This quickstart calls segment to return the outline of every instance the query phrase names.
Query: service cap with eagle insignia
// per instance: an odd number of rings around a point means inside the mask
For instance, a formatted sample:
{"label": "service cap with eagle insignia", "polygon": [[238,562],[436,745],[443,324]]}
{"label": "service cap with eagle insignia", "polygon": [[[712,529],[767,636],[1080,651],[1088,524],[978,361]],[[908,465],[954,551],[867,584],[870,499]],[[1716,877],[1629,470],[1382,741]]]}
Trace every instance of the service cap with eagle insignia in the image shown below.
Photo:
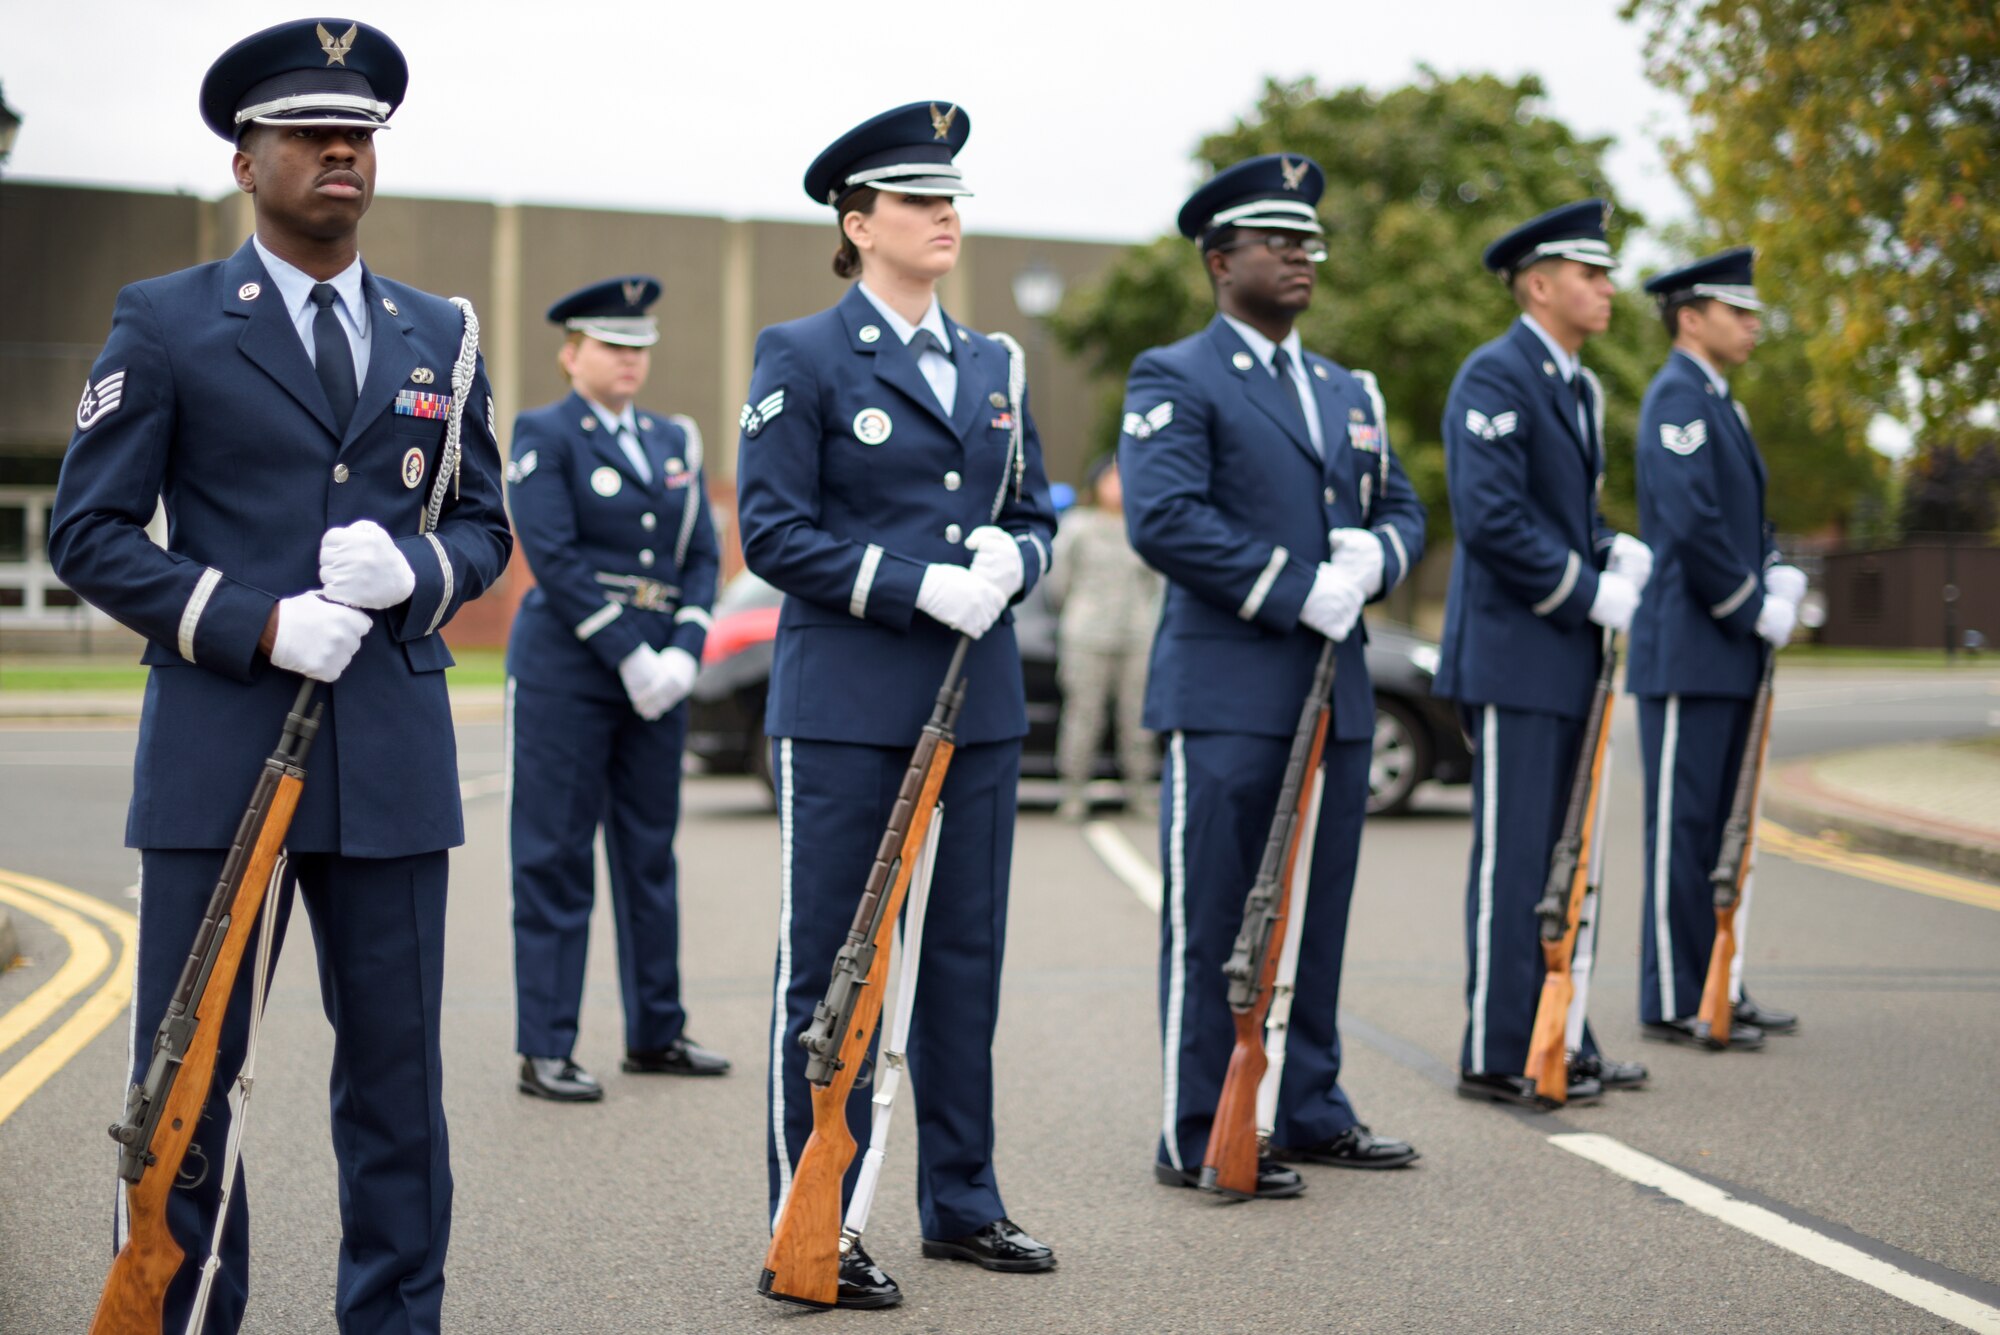
{"label": "service cap with eagle insignia", "polygon": [[649,275],[630,275],[597,282],[563,296],[549,307],[545,317],[552,323],[612,345],[637,348],[650,347],[658,341],[657,320],[646,312],[659,298],[664,287],[660,279]]}
{"label": "service cap with eagle insignia", "polygon": [[235,144],[251,125],[382,129],[404,97],[409,69],[401,50],[379,29],[347,18],[302,19],[269,27],[236,43],[212,64],[202,82],[198,103],[203,121],[219,136]]}
{"label": "service cap with eagle insignia", "polygon": [[847,196],[864,187],[904,194],[953,197],[970,195],[954,159],[969,137],[970,117],[955,101],[935,100],[911,103],[877,115],[840,136],[816,157],[804,176],[804,189],[814,202],[839,208]]}
{"label": "service cap with eagle insignia", "polygon": [[1252,158],[1223,169],[1189,196],[1178,215],[1178,228],[1184,236],[1201,244],[1204,250],[1225,228],[1246,227],[1304,232],[1317,236],[1325,234],[1315,209],[1325,189],[1325,173],[1314,160],[1299,154],[1276,153]]}
{"label": "service cap with eagle insignia", "polygon": [[1712,299],[1737,308],[1754,312],[1763,310],[1764,304],[1756,294],[1753,277],[1754,247],[1738,247],[1705,257],[1690,264],[1658,274],[1644,284],[1645,291],[1655,297],[1664,309],[1697,300]]}
{"label": "service cap with eagle insignia", "polygon": [[1488,246],[1483,257],[1484,266],[1507,282],[1524,269],[1547,259],[1566,259],[1601,268],[1613,268],[1617,264],[1605,232],[1613,209],[1605,200],[1594,198],[1553,209],[1512,229]]}

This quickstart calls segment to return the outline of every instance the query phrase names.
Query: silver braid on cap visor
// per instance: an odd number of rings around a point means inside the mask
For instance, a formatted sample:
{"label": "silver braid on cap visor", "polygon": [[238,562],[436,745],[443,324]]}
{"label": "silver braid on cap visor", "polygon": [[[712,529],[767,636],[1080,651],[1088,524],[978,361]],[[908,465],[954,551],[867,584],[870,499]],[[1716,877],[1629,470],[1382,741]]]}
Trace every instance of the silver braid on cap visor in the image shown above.
{"label": "silver braid on cap visor", "polygon": [[392,109],[391,104],[359,95],[332,93],[312,93],[287,96],[240,109],[235,113],[234,120],[240,126],[249,121],[283,124],[305,122],[269,121],[265,119],[296,111],[334,112],[339,111],[355,111],[371,118],[371,123],[378,123],[386,119]]}

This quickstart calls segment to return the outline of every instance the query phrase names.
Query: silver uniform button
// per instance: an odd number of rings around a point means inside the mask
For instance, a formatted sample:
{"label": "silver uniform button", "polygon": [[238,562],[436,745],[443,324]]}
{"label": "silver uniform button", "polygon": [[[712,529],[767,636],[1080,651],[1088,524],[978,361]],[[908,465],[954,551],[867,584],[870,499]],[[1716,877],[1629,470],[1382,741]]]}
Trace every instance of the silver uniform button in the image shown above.
{"label": "silver uniform button", "polygon": [[1330,485],[1323,490],[1323,502],[1329,505],[1334,504],[1336,497],[1335,491]]}
{"label": "silver uniform button", "polygon": [[650,512],[642,513],[640,520],[643,529],[650,532],[655,529],[657,522],[656,516]]}
{"label": "silver uniform button", "polygon": [[346,482],[350,475],[348,467],[343,463],[334,465],[333,474],[333,479],[337,484]]}
{"label": "silver uniform button", "polygon": [[962,484],[962,476],[956,471],[948,471],[943,478],[943,484],[948,491],[958,491]]}
{"label": "silver uniform button", "polygon": [[956,545],[962,540],[962,531],[959,525],[951,524],[946,527],[944,535],[948,543]]}
{"label": "silver uniform button", "polygon": [[639,553],[639,559],[642,566],[650,569],[655,563],[655,555],[651,549],[642,549]]}

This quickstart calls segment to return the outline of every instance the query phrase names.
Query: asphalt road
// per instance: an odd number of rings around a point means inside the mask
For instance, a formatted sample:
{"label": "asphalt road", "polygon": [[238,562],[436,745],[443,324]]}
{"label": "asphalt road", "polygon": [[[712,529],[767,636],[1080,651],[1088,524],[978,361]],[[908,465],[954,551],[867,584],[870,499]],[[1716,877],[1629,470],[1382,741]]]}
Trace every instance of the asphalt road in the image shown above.
{"label": "asphalt road", "polygon": [[[1073,829],[1032,810],[1020,822],[998,1062],[999,1177],[1012,1217],[1059,1250],[1055,1274],[1008,1277],[919,1257],[908,1128],[891,1155],[868,1243],[908,1296],[894,1312],[808,1315],[754,1293],[765,1236],[762,1132],[777,886],[776,823],[753,780],[691,778],[681,839],[686,990],[693,1034],[738,1062],[725,1080],[688,1082],[619,1075],[618,994],[607,920],[597,915],[580,1060],[606,1080],[602,1105],[560,1108],[513,1092],[511,952],[496,725],[463,729],[469,845],[455,855],[445,1000],[446,1084],[457,1192],[446,1310],[449,1329],[473,1331],[777,1331],[804,1320],[818,1329],[1105,1332],[1762,1330],[1924,1331],[1958,1326],[1565,1151],[1550,1136],[1593,1131],[1990,1308],[2000,1308],[2000,1149],[1994,1052],[2000,1037],[2000,913],[1766,856],[1749,941],[1757,995],[1805,1014],[1802,1032],[1754,1053],[1701,1054],[1639,1042],[1635,1009],[1641,816],[1630,702],[1621,702],[1606,933],[1592,1012],[1609,1051],[1653,1066],[1652,1088],[1553,1116],[1516,1115],[1451,1095],[1462,1011],[1465,790],[1427,792],[1415,817],[1372,824],[1366,837],[1346,969],[1346,1085],[1366,1119],[1424,1151],[1415,1168],[1381,1175],[1312,1168],[1304,1198],[1238,1206],[1154,1186],[1149,1171],[1160,1100],[1153,985],[1157,918]],[[121,1108],[126,1029],[115,1022],[0,1122],[0,1332],[28,1335],[84,1328],[107,1263],[114,1154],[102,1130]],[[330,1331],[337,1222],[324,1084],[331,1044],[306,941],[293,938],[275,976],[247,1152],[256,1254],[248,1331]],[[128,909],[135,858],[120,846],[132,729],[16,725],[0,731],[0,868],[49,879]],[[1797,672],[1773,735],[1776,755],[1992,730],[2000,703],[1993,675]],[[17,912],[32,963],[0,979],[0,1014],[53,974],[65,951],[50,928]],[[1123,824],[1138,849],[1153,857],[1152,831]]]}

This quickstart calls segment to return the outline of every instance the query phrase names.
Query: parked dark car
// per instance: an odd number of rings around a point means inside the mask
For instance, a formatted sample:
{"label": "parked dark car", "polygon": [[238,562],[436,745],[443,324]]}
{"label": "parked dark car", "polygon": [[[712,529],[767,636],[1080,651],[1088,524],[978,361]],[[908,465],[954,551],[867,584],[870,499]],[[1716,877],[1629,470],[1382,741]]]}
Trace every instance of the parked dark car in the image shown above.
{"label": "parked dark car", "polygon": [[[746,570],[730,580],[715,603],[700,676],[693,689],[688,750],[717,772],[754,773],[771,787],[770,756],[763,729],[764,710],[782,594]],[[1367,660],[1377,696],[1369,814],[1392,814],[1405,810],[1417,785],[1428,779],[1446,783],[1467,783],[1472,769],[1466,744],[1451,703],[1431,698],[1430,684],[1439,662],[1437,647],[1403,626],[1370,624]],[[1056,674],[1056,620],[1036,589],[1014,609],[1016,635],[1023,662],[1029,730],[1020,768],[1024,777],[1055,777],[1055,738],[1062,700]],[[1116,775],[1115,762],[1107,747],[1098,760],[1101,775]]]}

